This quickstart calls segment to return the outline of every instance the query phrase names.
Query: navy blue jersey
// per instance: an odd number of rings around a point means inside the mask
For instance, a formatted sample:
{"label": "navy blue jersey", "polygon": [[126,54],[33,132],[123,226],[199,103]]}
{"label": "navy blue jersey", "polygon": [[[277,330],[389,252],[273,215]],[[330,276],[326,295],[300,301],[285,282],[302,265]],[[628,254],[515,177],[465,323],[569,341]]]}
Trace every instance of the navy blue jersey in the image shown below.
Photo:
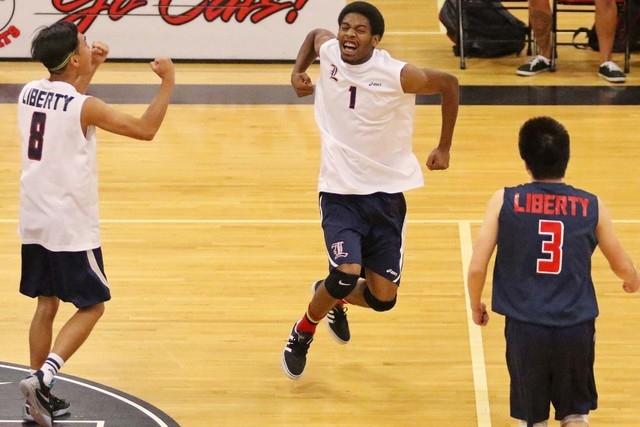
{"label": "navy blue jersey", "polygon": [[545,183],[535,182],[505,189],[503,205],[499,215],[497,249],[494,271],[492,302],[492,310],[503,315],[525,322],[553,326],[570,326],[598,317],[598,308],[591,273],[591,257],[598,243],[595,232],[599,217],[597,196],[562,183]]}

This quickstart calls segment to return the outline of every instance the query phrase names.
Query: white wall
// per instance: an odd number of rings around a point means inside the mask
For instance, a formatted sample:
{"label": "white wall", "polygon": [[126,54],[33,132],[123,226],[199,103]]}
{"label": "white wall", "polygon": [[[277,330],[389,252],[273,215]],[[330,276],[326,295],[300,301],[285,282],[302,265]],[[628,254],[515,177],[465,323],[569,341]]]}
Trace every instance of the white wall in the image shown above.
{"label": "white wall", "polygon": [[39,27],[64,19],[75,23],[86,34],[88,41],[101,40],[109,45],[111,59],[147,59],[159,56],[167,56],[178,59],[215,60],[294,60],[302,40],[310,30],[320,27],[338,32],[337,16],[347,0],[83,0],[0,0],[0,58],[29,58],[31,39]]}

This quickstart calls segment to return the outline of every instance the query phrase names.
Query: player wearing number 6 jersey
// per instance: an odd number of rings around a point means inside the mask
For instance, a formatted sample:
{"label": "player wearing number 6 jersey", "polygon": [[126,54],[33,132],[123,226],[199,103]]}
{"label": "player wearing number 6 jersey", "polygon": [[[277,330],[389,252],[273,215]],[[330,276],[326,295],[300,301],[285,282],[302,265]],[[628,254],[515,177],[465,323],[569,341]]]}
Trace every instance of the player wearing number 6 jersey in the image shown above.
{"label": "player wearing number 6 jersey", "polygon": [[591,256],[598,246],[614,272],[622,281],[625,292],[636,292],[640,287],[640,276],[616,236],[607,209],[595,195],[563,183],[570,155],[570,138],[565,128],[553,118],[539,117],[526,121],[519,132],[519,151],[533,182],[497,191],[489,201],[484,220],[475,243],[468,274],[468,285],[473,321],[479,325],[486,325],[489,319],[485,304],[481,299],[489,261],[497,245],[493,277],[492,310],[505,316],[506,358],[511,381],[510,394],[511,416],[519,420],[522,427],[546,427],[552,404],[555,410],[555,418],[564,427],[588,427],[588,412],[597,408],[597,396],[593,371],[595,350],[595,320],[598,315],[596,295],[591,275]]}
{"label": "player wearing number 6 jersey", "polygon": [[[175,79],[173,62],[166,57],[151,61],[151,69],[163,80],[156,95],[141,118],[119,112],[97,98],[85,95],[93,75],[108,55],[108,46],[97,41],[90,47],[75,25],[67,22],[59,22],[39,30],[32,43],[32,57],[48,69],[49,77],[26,84],[18,97],[18,122],[21,138],[22,169],[20,187],[20,211],[19,228],[22,244],[22,270],[20,293],[37,299],[37,306],[29,332],[31,375],[21,382],[21,389],[27,400],[24,413],[24,419],[51,427],[54,417],[67,412],[70,404],[50,394],[54,377],[63,365],[85,341],[104,312],[104,304],[111,296],[102,261],[98,211],[98,189],[96,147],[96,127],[124,136],[146,140],[152,140],[165,117]],[[60,301],[73,303],[78,310],[63,326],[54,340],[52,328]]]}
{"label": "player wearing number 6 jersey", "polygon": [[431,69],[421,69],[393,58],[386,52],[377,48],[384,32],[384,20],[379,10],[369,3],[358,1],[346,5],[338,16],[339,30],[337,36],[328,30],[316,29],[308,34],[299,51],[291,77],[291,83],[298,96],[312,95],[314,87],[306,71],[316,58],[320,59],[319,79],[315,89],[315,116],[321,138],[321,159],[318,188],[323,231],[329,264],[329,275],[313,284],[314,294],[305,314],[293,326],[281,361],[286,376],[296,380],[302,375],[306,362],[306,354],[318,324],[326,315],[331,334],[340,344],[346,344],[350,338],[344,302],[385,312],[394,307],[402,269],[406,208],[403,192],[423,186],[423,177],[419,162],[412,152],[412,138],[415,107],[415,94],[438,94],[441,98],[442,117],[440,139],[427,158],[426,165],[429,170],[448,169],[451,143],[458,110],[459,96],[458,81],[453,75]]}

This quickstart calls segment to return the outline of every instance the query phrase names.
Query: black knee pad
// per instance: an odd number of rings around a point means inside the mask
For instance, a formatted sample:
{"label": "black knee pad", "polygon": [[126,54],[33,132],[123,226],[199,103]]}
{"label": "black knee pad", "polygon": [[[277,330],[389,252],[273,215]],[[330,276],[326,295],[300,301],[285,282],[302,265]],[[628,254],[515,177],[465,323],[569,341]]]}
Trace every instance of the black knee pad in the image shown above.
{"label": "black knee pad", "polygon": [[375,297],[371,292],[368,287],[366,287],[363,294],[365,300],[370,307],[374,310],[380,312],[388,311],[392,309],[395,305],[397,301],[397,294],[392,301],[382,301]]}
{"label": "black knee pad", "polygon": [[359,275],[352,274],[348,274],[334,268],[325,280],[325,286],[329,294],[336,299],[342,299],[346,297],[356,288],[359,277]]}

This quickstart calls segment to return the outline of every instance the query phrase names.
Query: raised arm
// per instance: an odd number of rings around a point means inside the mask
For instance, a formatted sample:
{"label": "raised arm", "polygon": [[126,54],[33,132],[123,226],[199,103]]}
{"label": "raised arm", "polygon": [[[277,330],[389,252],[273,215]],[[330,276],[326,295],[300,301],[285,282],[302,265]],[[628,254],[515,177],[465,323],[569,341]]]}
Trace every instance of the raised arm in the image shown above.
{"label": "raised arm", "polygon": [[624,249],[615,233],[609,212],[602,202],[599,199],[599,219],[596,231],[596,235],[598,239],[598,246],[609,263],[611,269],[616,276],[623,280],[623,289],[627,292],[636,292],[640,287],[640,277],[631,259]]}
{"label": "raised arm", "polygon": [[92,56],[91,69],[89,73],[78,77],[76,81],[73,84],[77,91],[83,94],[87,92],[91,81],[100,65],[105,62],[109,52],[109,48],[104,42],[97,41],[92,43],[91,52]]}
{"label": "raised arm", "polygon": [[294,90],[299,97],[303,97],[313,94],[314,89],[310,78],[306,72],[309,66],[315,61],[319,54],[320,46],[329,39],[335,38],[335,34],[325,29],[315,29],[308,33],[299,50],[291,76],[291,83]]}
{"label": "raised arm", "polygon": [[447,169],[449,165],[450,151],[459,105],[459,86],[457,78],[452,74],[432,69],[420,69],[410,64],[406,64],[402,70],[401,75],[402,87],[405,93],[424,94],[441,94],[441,106],[442,120],[440,138],[438,145],[429,155],[426,165],[431,170]]}
{"label": "raised arm", "polygon": [[91,97],[85,101],[82,112],[82,124],[84,130],[89,125],[94,125],[104,130],[117,134],[141,140],[150,140],[154,138],[165,116],[175,82],[175,68],[171,60],[167,58],[158,58],[150,63],[151,68],[162,80],[158,91],[142,116],[138,118],[119,111],[97,98]]}

